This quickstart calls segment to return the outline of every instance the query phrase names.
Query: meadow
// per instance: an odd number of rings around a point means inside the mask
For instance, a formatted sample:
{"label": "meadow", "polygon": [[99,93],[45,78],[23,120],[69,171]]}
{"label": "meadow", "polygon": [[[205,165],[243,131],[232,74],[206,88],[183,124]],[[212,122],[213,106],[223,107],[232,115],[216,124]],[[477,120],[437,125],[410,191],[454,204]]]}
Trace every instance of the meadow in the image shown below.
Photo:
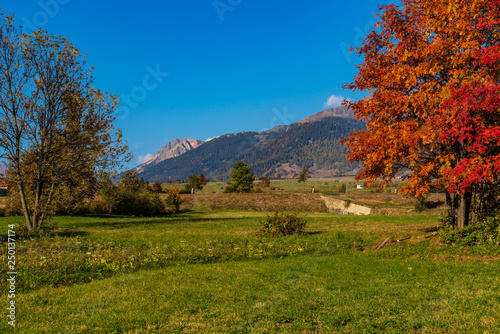
{"label": "meadow", "polygon": [[[311,193],[314,186],[315,192],[327,193],[332,194],[339,193],[339,189],[342,184],[348,184],[348,191],[354,193],[361,193],[375,191],[376,187],[360,189],[356,189],[356,185],[363,185],[363,182],[357,181],[353,177],[344,177],[320,178],[312,178],[307,180],[304,188],[304,183],[299,183],[297,179],[275,180],[270,181],[273,192],[282,193],[303,193],[305,187],[306,193]],[[210,182],[200,190],[196,193],[218,193],[223,192],[223,188],[227,186],[227,182]],[[180,189],[184,189],[185,185],[184,183],[174,183],[170,184],[164,184],[162,188],[166,189],[172,187],[177,187]],[[389,187],[383,191],[386,192],[394,192],[394,187]],[[255,187],[262,185],[261,184],[260,180],[253,181]],[[263,191],[270,191],[261,187]]]}
{"label": "meadow", "polygon": [[[301,215],[308,221],[307,235],[272,238],[259,235],[260,223],[269,213],[231,210],[217,211],[194,211],[151,218],[89,215],[77,217],[54,217],[55,230],[42,236],[21,238],[16,242],[18,282],[16,294],[17,319],[16,332],[23,333],[330,333],[372,333],[376,332],[409,333],[500,333],[500,272],[498,247],[456,247],[442,244],[437,235],[438,217],[433,215],[379,216],[347,216],[324,213],[305,213]],[[375,251],[372,247],[386,237],[404,240]],[[8,225],[20,222],[20,217],[0,218],[0,227],[6,234]],[[0,325],[0,332],[10,331],[5,316]],[[6,311],[7,299],[3,297],[1,307]],[[7,270],[3,265],[1,275],[6,278]],[[2,290],[7,291],[6,281],[2,280]],[[7,262],[4,251],[2,261]]]}

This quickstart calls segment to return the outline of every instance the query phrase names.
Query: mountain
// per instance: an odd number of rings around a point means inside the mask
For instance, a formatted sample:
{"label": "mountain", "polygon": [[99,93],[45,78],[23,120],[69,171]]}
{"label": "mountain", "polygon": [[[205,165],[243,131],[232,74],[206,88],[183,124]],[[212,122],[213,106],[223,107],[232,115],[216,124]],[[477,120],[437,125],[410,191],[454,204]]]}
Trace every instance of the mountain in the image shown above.
{"label": "mountain", "polygon": [[227,134],[216,138],[204,143],[195,149],[188,151],[181,155],[173,158],[167,159],[156,164],[150,164],[146,166],[139,172],[139,176],[149,181],[162,181],[182,179],[186,179],[190,175],[203,173],[207,175],[227,164],[232,158],[249,150],[256,145],[277,137],[288,130],[289,126],[278,126],[268,131],[260,132],[242,132],[234,134]]}
{"label": "mountain", "polygon": [[353,110],[343,106],[339,106],[339,107],[330,108],[305,118],[301,120],[294,123],[295,124],[299,124],[315,122],[330,117],[338,117],[349,118],[353,119],[355,118]]}
{"label": "mountain", "polygon": [[1,161],[0,162],[0,176],[4,175],[7,167],[7,164]]}
{"label": "mountain", "polygon": [[165,145],[147,161],[136,167],[137,172],[141,173],[147,166],[152,164],[155,165],[167,159],[174,158],[183,154],[191,150],[196,148],[205,142],[200,140],[196,139],[181,138],[183,139],[175,139]]}
{"label": "mountain", "polygon": [[209,178],[215,180],[227,180],[232,170],[232,166],[235,162],[242,161],[248,164],[256,177],[266,176],[270,178],[295,178],[303,167],[307,167],[313,171],[313,176],[318,177],[353,173],[359,165],[349,163],[345,156],[347,148],[339,143],[341,139],[348,137],[349,133],[364,128],[366,124],[355,121],[352,111],[344,107],[338,107],[325,110],[290,125],[282,125],[265,132],[242,132],[234,134],[227,134],[204,143],[177,156],[153,163],[147,162],[137,168],[140,176],[149,181],[162,181],[182,179],[187,179],[190,175],[203,173]]}
{"label": "mountain", "polygon": [[360,130],[366,126],[362,123],[358,123],[354,120],[343,117],[327,117],[311,122],[297,123],[280,136],[266,142],[255,145],[252,149],[233,158],[226,165],[210,174],[209,177],[219,179],[226,177],[231,173],[232,165],[238,161],[243,161],[251,167],[252,173],[258,177],[265,176],[272,179],[283,178],[296,178],[304,166],[312,170],[313,176],[317,177],[347,174],[352,173],[357,166],[348,162],[345,155],[347,148],[340,144],[341,139],[348,137],[350,132]]}

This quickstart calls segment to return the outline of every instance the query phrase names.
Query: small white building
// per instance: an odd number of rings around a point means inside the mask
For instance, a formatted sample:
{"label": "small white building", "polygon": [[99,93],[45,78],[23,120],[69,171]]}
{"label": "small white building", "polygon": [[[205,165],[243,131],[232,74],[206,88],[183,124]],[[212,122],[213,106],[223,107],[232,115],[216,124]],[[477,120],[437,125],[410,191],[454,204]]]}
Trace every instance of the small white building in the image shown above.
{"label": "small white building", "polygon": [[359,189],[363,189],[363,185],[357,185],[356,188]]}

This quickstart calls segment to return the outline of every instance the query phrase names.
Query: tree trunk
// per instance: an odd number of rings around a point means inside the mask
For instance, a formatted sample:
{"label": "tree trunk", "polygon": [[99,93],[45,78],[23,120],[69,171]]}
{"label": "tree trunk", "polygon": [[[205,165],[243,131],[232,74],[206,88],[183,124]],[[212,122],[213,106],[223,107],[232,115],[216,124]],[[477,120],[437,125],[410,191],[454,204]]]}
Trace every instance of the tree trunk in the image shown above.
{"label": "tree trunk", "polygon": [[33,214],[32,221],[33,227],[36,231],[38,228],[38,224],[40,209],[40,205],[42,193],[42,183],[39,181],[37,181],[37,185],[35,193],[35,201],[33,209]]}
{"label": "tree trunk", "polygon": [[26,200],[23,183],[20,179],[17,182],[19,190],[20,197],[24,216],[27,225],[28,231],[32,231],[33,227],[31,219],[29,213],[27,205]]}
{"label": "tree trunk", "polygon": [[448,221],[450,229],[455,229],[457,225],[457,218],[456,214],[457,210],[456,200],[456,196],[457,195],[453,194],[446,193],[446,200],[448,208]]}
{"label": "tree trunk", "polygon": [[39,219],[39,222],[34,222],[35,225],[37,229],[41,228],[44,220],[45,218],[51,202],[55,187],[55,183],[53,182],[46,202],[43,209]]}
{"label": "tree trunk", "polygon": [[457,221],[457,229],[461,229],[465,227],[469,224],[470,210],[472,197],[472,193],[471,192],[467,192],[463,194],[465,195],[459,196],[458,202]]}

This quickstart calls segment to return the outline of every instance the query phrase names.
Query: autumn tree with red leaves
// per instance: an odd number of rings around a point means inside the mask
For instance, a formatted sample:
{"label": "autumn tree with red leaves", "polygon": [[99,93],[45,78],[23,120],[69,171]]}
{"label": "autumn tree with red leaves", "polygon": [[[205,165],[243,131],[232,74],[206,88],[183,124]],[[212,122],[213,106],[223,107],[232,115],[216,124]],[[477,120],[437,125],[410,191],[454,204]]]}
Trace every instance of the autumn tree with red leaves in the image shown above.
{"label": "autumn tree with red leaves", "polygon": [[198,177],[199,181],[202,186],[205,186],[207,184],[208,180],[208,178],[207,180],[203,173],[201,173]]}
{"label": "autumn tree with red leaves", "polygon": [[395,5],[380,6],[378,16],[379,20],[356,53],[364,58],[364,62],[357,66],[359,73],[343,88],[372,92],[372,98],[344,104],[354,109],[357,119],[367,121],[367,128],[351,134],[347,140],[348,158],[352,161],[363,161],[363,170],[357,177],[369,181],[382,180],[384,185],[390,182],[401,172],[407,173],[408,183],[399,191],[410,196],[425,196],[433,185],[444,186],[447,191],[447,202],[449,209],[449,222],[452,227],[463,228],[476,218],[493,214],[492,209],[499,208],[500,168],[500,0],[403,0],[401,8]]}
{"label": "autumn tree with red leaves", "polygon": [[260,181],[261,181],[262,187],[266,188],[270,188],[271,182],[268,177],[262,177]]}

